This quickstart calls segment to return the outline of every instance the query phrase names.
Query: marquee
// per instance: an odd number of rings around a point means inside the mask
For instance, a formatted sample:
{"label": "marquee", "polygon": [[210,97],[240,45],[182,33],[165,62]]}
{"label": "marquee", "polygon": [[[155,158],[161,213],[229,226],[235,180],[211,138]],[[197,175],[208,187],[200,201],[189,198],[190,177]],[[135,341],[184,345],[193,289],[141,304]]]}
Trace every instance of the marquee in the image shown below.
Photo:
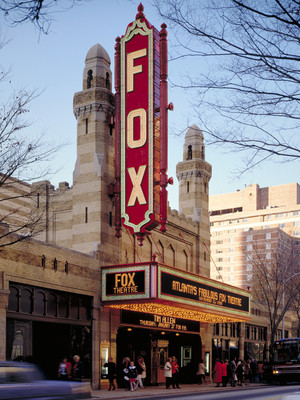
{"label": "marquee", "polygon": [[172,317],[188,320],[212,323],[217,322],[235,322],[251,320],[250,309],[250,292],[233,286],[190,273],[156,262],[104,267],[102,269],[102,299],[104,306],[118,309]]}

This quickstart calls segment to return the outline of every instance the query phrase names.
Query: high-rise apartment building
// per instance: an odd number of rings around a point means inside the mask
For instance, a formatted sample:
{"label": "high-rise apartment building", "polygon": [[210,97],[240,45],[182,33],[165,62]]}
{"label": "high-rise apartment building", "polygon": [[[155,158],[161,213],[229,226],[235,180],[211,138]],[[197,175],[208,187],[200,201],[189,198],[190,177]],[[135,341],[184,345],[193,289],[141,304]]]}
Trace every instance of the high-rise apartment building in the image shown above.
{"label": "high-rise apartment building", "polygon": [[251,286],[252,279],[253,259],[259,257],[270,261],[278,252],[285,253],[290,257],[290,266],[297,272],[300,267],[300,187],[298,183],[292,183],[277,186],[261,188],[255,183],[235,192],[210,196],[209,204],[211,232],[211,278],[219,280],[245,288]]}

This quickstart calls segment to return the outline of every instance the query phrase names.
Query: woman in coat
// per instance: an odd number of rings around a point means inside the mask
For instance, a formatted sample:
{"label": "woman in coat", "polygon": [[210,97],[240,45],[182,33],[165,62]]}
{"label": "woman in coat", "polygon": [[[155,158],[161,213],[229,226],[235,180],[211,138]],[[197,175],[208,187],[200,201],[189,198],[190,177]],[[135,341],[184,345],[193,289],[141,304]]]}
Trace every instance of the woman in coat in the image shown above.
{"label": "woman in coat", "polygon": [[214,381],[217,385],[215,386],[220,387],[220,383],[222,382],[222,365],[218,358],[217,357],[216,362],[214,369]]}
{"label": "woman in coat", "polygon": [[165,364],[164,369],[164,373],[166,380],[166,389],[170,389],[170,386],[172,382],[172,370],[171,357],[168,357],[168,358]]}

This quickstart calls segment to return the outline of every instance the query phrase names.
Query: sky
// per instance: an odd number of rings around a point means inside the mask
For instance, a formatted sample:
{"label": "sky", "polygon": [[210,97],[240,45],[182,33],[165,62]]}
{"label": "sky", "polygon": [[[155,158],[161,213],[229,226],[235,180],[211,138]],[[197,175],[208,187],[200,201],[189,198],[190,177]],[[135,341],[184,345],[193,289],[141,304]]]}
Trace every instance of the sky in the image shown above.
{"label": "sky", "polygon": [[[67,181],[72,186],[72,176],[76,158],[76,120],[73,114],[73,94],[82,90],[82,77],[85,58],[88,51],[94,44],[100,43],[109,54],[113,68],[115,38],[124,34],[128,24],[135,19],[139,1],[125,0],[89,0],[78,5],[65,12],[55,13],[48,35],[41,34],[30,22],[13,27],[8,25],[0,14],[0,37],[9,41],[0,51],[0,62],[2,66],[11,68],[9,88],[13,90],[23,88],[30,90],[38,89],[40,96],[31,104],[27,119],[32,123],[28,134],[36,137],[43,133],[46,141],[56,145],[65,144],[51,161],[54,170],[59,172],[48,178],[56,188],[59,182]],[[242,163],[243,155],[225,147],[206,146],[206,159],[212,166],[213,173],[210,183],[210,195],[235,191],[255,182],[261,187],[279,185],[299,181],[300,161],[288,163],[269,162],[239,177],[236,173]],[[168,176],[174,178],[174,185],[168,187],[170,207],[178,210],[178,182],[176,178],[176,164],[182,160],[185,127],[194,123],[201,127],[192,106],[194,100],[188,92],[184,92],[169,85],[169,102],[174,103],[174,111],[169,112],[169,163]],[[178,82],[191,71],[200,71],[205,65],[198,58],[196,61],[184,60],[169,63],[169,80]],[[159,30],[163,21],[153,6],[151,0],[143,0],[145,17]],[[173,32],[168,29],[169,50],[175,43]],[[180,136],[179,131],[184,131]]]}

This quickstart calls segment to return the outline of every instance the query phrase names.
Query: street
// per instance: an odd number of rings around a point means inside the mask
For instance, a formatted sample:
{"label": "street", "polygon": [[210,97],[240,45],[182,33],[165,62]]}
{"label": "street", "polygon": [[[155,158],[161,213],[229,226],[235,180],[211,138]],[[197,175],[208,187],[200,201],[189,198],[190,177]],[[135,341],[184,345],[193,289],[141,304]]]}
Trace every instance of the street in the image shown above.
{"label": "street", "polygon": [[133,392],[129,392],[122,389],[114,391],[101,390],[92,392],[92,400],[104,399],[108,399],[112,400],[117,399],[125,399],[129,398],[140,399],[176,399],[199,400],[237,399],[242,400],[254,399],[261,400],[300,400],[300,387],[298,383],[284,386],[274,385],[249,385],[249,387],[235,388],[228,387],[224,388],[218,388],[213,385],[206,385],[202,386],[196,385],[182,385],[182,389],[173,389],[166,391],[164,387],[149,387]]}

